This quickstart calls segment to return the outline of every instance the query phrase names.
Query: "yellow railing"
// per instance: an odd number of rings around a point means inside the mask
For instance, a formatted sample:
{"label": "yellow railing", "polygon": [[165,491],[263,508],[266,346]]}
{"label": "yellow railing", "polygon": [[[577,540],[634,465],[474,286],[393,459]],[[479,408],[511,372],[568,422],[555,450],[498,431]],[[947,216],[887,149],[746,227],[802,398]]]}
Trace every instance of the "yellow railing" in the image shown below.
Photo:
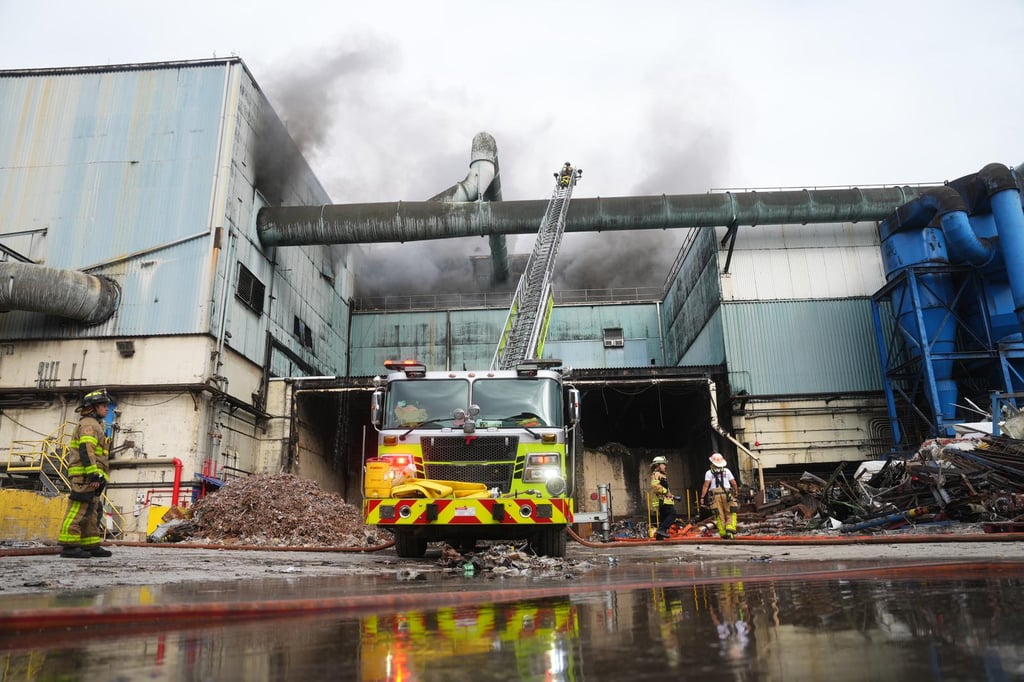
{"label": "yellow railing", "polygon": [[[24,473],[38,473],[42,478],[48,475],[46,464],[58,476],[66,489],[70,491],[70,482],[67,476],[68,456],[68,443],[75,427],[73,422],[63,422],[57,430],[40,440],[13,440],[8,453],[7,472]],[[119,535],[123,533],[126,521],[124,517],[105,494],[102,494],[103,508],[111,510],[115,528],[115,533]],[[108,531],[105,523],[101,523],[101,533],[106,539]]]}

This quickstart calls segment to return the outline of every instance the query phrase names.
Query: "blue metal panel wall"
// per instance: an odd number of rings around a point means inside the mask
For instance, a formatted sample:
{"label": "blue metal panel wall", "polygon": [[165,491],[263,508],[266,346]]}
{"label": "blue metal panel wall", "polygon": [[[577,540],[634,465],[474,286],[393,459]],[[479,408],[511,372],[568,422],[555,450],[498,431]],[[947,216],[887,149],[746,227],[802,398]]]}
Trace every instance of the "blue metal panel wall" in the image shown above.
{"label": "blue metal panel wall", "polygon": [[[479,369],[489,367],[507,311],[494,309],[395,313],[361,313],[353,316],[350,339],[352,376],[380,374],[385,359],[416,358],[427,363],[429,369]],[[559,306],[554,309],[544,354],[548,358],[557,357],[576,368],[631,367],[649,365],[652,357],[658,365],[661,361],[657,308],[654,304],[596,306]],[[622,327],[626,346],[621,349],[605,349],[603,343],[604,328]]]}
{"label": "blue metal panel wall", "polygon": [[695,339],[691,344],[678,364],[682,366],[708,366],[725,364],[725,344],[722,325],[722,309],[720,306],[712,315]]}
{"label": "blue metal panel wall", "polygon": [[721,301],[721,289],[717,261],[717,246],[713,229],[701,229],[693,233],[693,242],[667,291],[662,310],[665,338],[665,365],[681,364],[690,347],[708,324]]}
{"label": "blue metal panel wall", "polygon": [[[123,301],[133,309],[120,313],[112,325],[76,331],[81,334],[187,333],[205,330],[203,316],[197,312],[209,259],[203,253],[209,253],[210,199],[216,167],[227,66],[223,63],[166,66],[154,69],[0,73],[0,180],[0,224],[5,232],[45,228],[45,237],[34,242],[30,257],[49,266],[77,269],[100,265],[137,252],[201,235],[196,241],[140,257],[137,262],[89,270],[95,274],[122,273]],[[63,335],[59,320],[28,321],[26,315],[0,320],[0,335],[15,338],[38,334]],[[152,291],[168,282],[177,284],[159,292]]]}
{"label": "blue metal panel wall", "polygon": [[744,390],[753,395],[815,394],[841,392],[880,391],[882,387],[880,364],[876,347],[869,299],[841,299],[833,300],[722,303],[722,314],[731,389],[733,393]]}

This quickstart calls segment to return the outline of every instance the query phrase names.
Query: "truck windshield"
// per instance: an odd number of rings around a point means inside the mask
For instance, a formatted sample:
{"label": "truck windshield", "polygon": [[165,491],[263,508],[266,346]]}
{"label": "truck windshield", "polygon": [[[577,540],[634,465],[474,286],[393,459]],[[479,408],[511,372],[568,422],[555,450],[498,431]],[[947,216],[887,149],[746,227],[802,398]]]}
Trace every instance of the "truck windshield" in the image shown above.
{"label": "truck windshield", "polygon": [[559,427],[563,426],[561,392],[559,383],[555,380],[542,378],[510,378],[506,379],[477,379],[473,385],[472,402],[481,407],[477,420],[480,427],[511,427],[515,426],[540,427]]}
{"label": "truck windshield", "polygon": [[468,404],[469,382],[461,379],[395,381],[390,384],[385,412],[385,428],[397,428],[410,427],[427,422],[426,426],[439,428],[452,425],[453,411],[457,408],[467,409]]}

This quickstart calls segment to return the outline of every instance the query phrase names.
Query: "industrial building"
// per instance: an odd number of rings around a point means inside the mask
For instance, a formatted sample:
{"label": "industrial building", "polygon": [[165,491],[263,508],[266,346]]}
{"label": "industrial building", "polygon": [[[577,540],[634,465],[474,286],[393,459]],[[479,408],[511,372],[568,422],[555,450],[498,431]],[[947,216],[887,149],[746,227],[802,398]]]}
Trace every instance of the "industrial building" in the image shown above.
{"label": "industrial building", "polygon": [[[265,471],[297,473],[355,501],[364,459],[372,449],[368,394],[386,359],[415,357],[432,369],[487,368],[506,318],[508,284],[484,296],[409,295],[359,300],[361,243],[399,241],[414,255],[419,239],[489,235],[493,278],[509,279],[503,235],[536,233],[544,201],[501,202],[494,146],[473,141],[468,180],[426,202],[337,206],[330,199],[242,60],[232,58],[187,62],[0,72],[0,122],[9,133],[0,142],[0,339],[0,461],[6,461],[4,487],[40,476],[17,471],[70,421],[84,392],[106,386],[117,403],[110,422],[115,437],[109,498],[123,527],[139,530],[140,509],[153,504],[182,504],[236,476]],[[643,509],[642,481],[652,451],[667,455],[684,488],[697,488],[711,450],[722,450],[749,485],[762,477],[884,456],[899,447],[897,396],[919,401],[904,385],[919,380],[890,372],[875,318],[893,307],[883,291],[888,273],[877,222],[919,198],[927,187],[882,187],[573,200],[566,230],[689,228],[661,290],[557,293],[543,356],[562,359],[583,396],[584,459],[576,489],[612,481],[621,512]],[[927,227],[937,212],[924,210],[913,218]],[[981,201],[970,210],[988,216],[990,207]]]}

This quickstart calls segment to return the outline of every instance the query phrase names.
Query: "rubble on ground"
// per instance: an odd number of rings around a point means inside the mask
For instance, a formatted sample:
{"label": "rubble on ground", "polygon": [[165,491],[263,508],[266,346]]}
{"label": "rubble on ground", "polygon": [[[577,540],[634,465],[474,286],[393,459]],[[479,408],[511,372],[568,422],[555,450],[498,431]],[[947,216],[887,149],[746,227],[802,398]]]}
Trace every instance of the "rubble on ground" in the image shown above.
{"label": "rubble on ground", "polygon": [[980,528],[987,532],[1024,531],[1024,441],[991,435],[972,434],[960,438],[934,439],[924,442],[912,458],[864,463],[851,477],[841,464],[827,479],[805,472],[797,481],[778,481],[774,486],[776,494],[767,503],[743,505],[740,516],[740,534],[779,535],[795,533],[856,533],[913,529],[918,532],[930,527],[945,527],[946,532],[976,532]]}
{"label": "rubble on ground", "polygon": [[364,547],[382,544],[392,538],[364,524],[360,509],[345,502],[339,495],[322,490],[316,482],[289,474],[256,474],[230,481],[216,492],[201,499],[191,508],[191,542],[261,546],[342,547]]}
{"label": "rubble on ground", "polygon": [[438,564],[444,568],[462,572],[466,575],[473,575],[487,572],[493,577],[569,578],[593,569],[594,565],[587,561],[579,561],[560,558],[538,556],[529,551],[522,545],[497,543],[465,552],[461,552],[446,544],[442,546],[441,553]]}

